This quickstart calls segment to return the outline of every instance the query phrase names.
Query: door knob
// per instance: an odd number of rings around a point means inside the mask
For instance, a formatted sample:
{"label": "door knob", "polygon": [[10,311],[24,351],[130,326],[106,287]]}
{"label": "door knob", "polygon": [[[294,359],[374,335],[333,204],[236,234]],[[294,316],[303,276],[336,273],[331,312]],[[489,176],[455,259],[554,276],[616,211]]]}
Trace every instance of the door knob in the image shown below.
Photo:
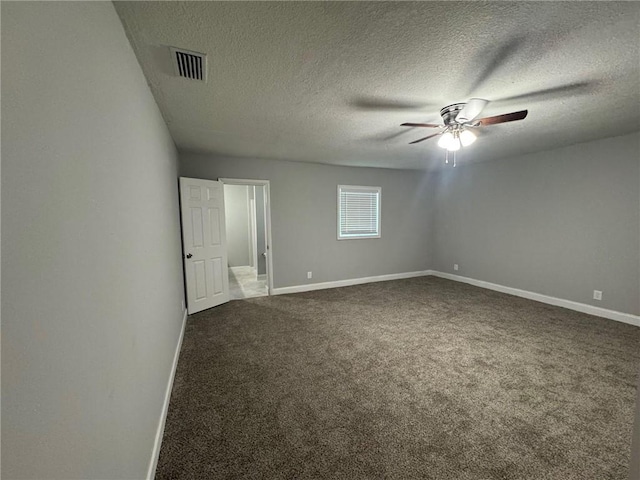
{"label": "door knob", "polygon": [[192,254],[190,253],[186,255],[186,258],[189,259],[192,257]]}

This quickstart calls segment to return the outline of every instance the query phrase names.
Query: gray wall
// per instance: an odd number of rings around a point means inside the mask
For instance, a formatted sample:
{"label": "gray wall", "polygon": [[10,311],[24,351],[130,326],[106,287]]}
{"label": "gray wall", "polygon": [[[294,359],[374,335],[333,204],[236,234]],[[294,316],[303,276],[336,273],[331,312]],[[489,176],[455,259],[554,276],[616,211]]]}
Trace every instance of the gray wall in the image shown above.
{"label": "gray wall", "polygon": [[[216,158],[199,154],[181,153],[181,175],[209,179],[221,177],[271,180],[272,248],[274,273],[274,287],[280,287],[429,269],[430,264],[430,228],[433,188],[430,177],[421,172],[386,169],[344,167],[270,160],[256,160],[229,158]],[[337,240],[337,184],[382,186],[381,239]],[[313,278],[308,280],[306,271],[313,271]]]}
{"label": "gray wall", "polygon": [[228,252],[228,262],[229,266],[246,266],[251,264],[251,258],[250,225],[248,191],[248,187],[244,185],[224,185],[225,205],[225,218]]}
{"label": "gray wall", "polygon": [[175,148],[111,2],[2,2],[2,470],[3,478],[114,478],[141,479],[146,476],[181,323],[183,293]]}
{"label": "gray wall", "polygon": [[255,186],[256,223],[257,249],[257,275],[266,275],[266,259],[263,254],[266,250],[266,234],[265,213],[264,190],[264,186]]}
{"label": "gray wall", "polygon": [[[439,173],[437,196],[437,212],[433,226],[436,236],[434,244],[434,269],[632,314],[640,314],[640,181],[640,134],[632,134],[514,158],[461,166]],[[595,289],[603,291],[602,302],[591,299]],[[453,272],[453,263],[459,264],[460,270]]]}

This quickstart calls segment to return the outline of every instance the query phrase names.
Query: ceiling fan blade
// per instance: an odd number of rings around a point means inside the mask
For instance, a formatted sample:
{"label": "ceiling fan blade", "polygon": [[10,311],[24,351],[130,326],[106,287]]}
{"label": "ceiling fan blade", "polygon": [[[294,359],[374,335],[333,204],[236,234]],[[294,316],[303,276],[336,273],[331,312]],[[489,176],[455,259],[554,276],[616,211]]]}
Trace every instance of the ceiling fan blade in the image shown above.
{"label": "ceiling fan blade", "polygon": [[516,34],[501,44],[492,42],[489,46],[478,51],[477,54],[468,65],[468,69],[463,74],[461,78],[466,79],[472,83],[465,85],[471,93],[477,91],[491,78],[496,76],[500,70],[517,56],[522,54],[522,51],[531,41],[530,35],[526,36]]}
{"label": "ceiling fan blade", "polygon": [[477,98],[471,98],[465,105],[456,117],[456,122],[460,123],[464,123],[469,122],[476,118],[482,111],[489,102],[488,100]]}
{"label": "ceiling fan blade", "polygon": [[349,104],[359,110],[389,111],[412,110],[426,110],[434,108],[437,108],[437,105],[432,103],[400,98],[392,98],[372,96],[359,96],[349,101]]}
{"label": "ceiling fan blade", "polygon": [[438,132],[438,133],[430,135],[426,137],[419,139],[415,141],[410,142],[409,144],[413,144],[418,143],[423,141],[434,137],[442,134],[442,132]]}
{"label": "ceiling fan blade", "polygon": [[528,110],[523,110],[521,111],[505,114],[491,117],[487,117],[477,120],[478,126],[484,126],[502,123],[525,119],[528,113]]}
{"label": "ceiling fan blade", "polygon": [[437,128],[440,128],[444,126],[442,125],[432,124],[420,123],[404,123],[400,126],[417,127]]}
{"label": "ceiling fan blade", "polygon": [[493,101],[503,103],[510,102],[526,102],[551,100],[558,97],[565,97],[587,94],[598,90],[601,86],[598,81],[590,80],[557,86],[528,92],[521,94],[500,98]]}

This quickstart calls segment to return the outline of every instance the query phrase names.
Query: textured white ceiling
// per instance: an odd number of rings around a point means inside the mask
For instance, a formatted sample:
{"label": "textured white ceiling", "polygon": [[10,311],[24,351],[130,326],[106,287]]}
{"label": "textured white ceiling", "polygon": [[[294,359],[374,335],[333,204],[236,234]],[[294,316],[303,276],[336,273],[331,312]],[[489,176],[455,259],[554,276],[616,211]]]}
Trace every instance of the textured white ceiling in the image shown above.
{"label": "textured white ceiling", "polygon": [[[441,107],[476,96],[492,101],[482,116],[529,109],[529,116],[523,121],[482,128],[477,142],[460,154],[462,163],[531,152],[640,130],[640,2],[136,2],[116,2],[117,9],[160,108],[179,149],[233,156],[271,158],[348,165],[400,168],[428,168],[442,164],[444,153],[432,139],[412,146],[408,142],[427,135],[431,130],[400,127],[401,122],[435,122]],[[206,53],[208,57],[208,83],[176,78],[170,63],[168,45]]]}

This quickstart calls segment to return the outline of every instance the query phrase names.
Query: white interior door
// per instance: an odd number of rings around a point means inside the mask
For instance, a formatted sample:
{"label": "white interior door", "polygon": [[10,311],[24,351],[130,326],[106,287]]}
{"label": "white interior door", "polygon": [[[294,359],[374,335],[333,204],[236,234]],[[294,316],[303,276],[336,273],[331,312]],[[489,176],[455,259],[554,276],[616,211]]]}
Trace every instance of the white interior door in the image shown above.
{"label": "white interior door", "polygon": [[225,227],[224,192],[222,182],[180,177],[182,227],[188,310],[190,314],[228,302],[229,296],[227,251]]}

